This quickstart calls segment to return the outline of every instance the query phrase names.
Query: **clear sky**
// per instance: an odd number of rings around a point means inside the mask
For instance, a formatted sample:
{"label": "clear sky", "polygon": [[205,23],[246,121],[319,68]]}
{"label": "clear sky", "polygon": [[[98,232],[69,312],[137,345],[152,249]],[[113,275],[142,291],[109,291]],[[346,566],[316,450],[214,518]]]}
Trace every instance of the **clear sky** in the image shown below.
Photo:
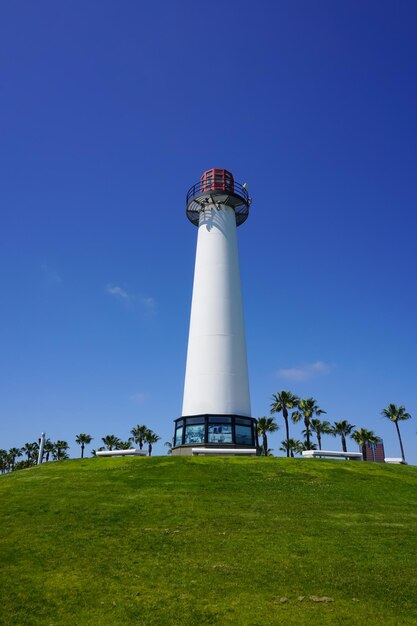
{"label": "clear sky", "polygon": [[[97,448],[103,435],[114,434],[125,439],[134,424],[145,423],[167,440],[173,435],[173,419],[180,416],[197,230],[185,217],[185,193],[206,168],[223,166],[248,185],[253,199],[250,218],[238,229],[253,416],[268,415],[272,392],[287,388],[303,397],[314,396],[330,421],[344,419],[382,435],[388,456],[400,456],[394,427],[379,415],[388,402],[402,403],[415,418],[401,425],[407,459],[417,464],[417,305],[416,284],[417,48],[416,33],[417,5],[414,1],[322,0],[206,2],[179,0],[175,2],[18,0],[2,3],[0,11],[0,120],[1,296],[0,319],[0,449],[35,440],[43,429],[51,439],[68,439],[72,456],[79,454],[73,437],[81,431],[92,435]],[[269,441],[276,454],[284,436],[283,428]],[[341,444],[324,438],[325,448]],[[154,452],[166,453],[160,443]],[[298,424],[291,434],[300,437]]]}

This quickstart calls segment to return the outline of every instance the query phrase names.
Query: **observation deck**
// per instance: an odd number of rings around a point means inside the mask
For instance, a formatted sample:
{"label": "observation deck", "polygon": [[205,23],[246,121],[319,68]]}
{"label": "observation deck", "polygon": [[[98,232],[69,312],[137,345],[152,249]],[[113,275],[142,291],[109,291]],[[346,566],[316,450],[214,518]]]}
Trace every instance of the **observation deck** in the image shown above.
{"label": "observation deck", "polygon": [[198,226],[200,215],[209,205],[214,205],[218,207],[225,205],[233,208],[236,218],[236,225],[239,226],[246,220],[249,214],[249,207],[251,203],[251,199],[245,186],[235,181],[232,174],[226,170],[213,168],[204,172],[199,182],[195,184],[188,190],[186,198],[186,213],[188,218],[194,225]]}

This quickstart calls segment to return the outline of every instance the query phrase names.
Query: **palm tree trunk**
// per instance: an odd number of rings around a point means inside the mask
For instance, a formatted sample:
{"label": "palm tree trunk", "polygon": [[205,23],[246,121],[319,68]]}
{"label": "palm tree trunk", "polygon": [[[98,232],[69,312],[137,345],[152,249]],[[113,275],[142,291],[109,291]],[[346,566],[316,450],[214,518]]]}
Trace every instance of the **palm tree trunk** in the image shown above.
{"label": "palm tree trunk", "polygon": [[367,460],[366,455],[366,444],[365,442],[362,446],[362,449],[363,461],[366,461]]}
{"label": "palm tree trunk", "polygon": [[323,449],[321,447],[321,437],[320,433],[317,433],[317,438],[319,449],[319,450]]}
{"label": "palm tree trunk", "polygon": [[82,443],[81,446],[81,459],[83,459],[84,449],[84,443]]}
{"label": "palm tree trunk", "polygon": [[268,450],[268,446],[267,437],[266,433],[263,433],[263,441],[264,455],[267,456]]}
{"label": "palm tree trunk", "polygon": [[308,447],[310,444],[310,437],[309,422],[308,420],[304,420],[306,431],[306,441]]}
{"label": "palm tree trunk", "polygon": [[396,427],[400,445],[402,459],[404,463],[405,461],[405,456],[402,441],[399,428],[398,421],[396,421],[394,422]]}
{"label": "palm tree trunk", "polygon": [[286,449],[287,457],[288,459],[290,455],[289,444],[289,428],[288,417],[288,413],[285,407],[283,409],[283,415],[285,423],[286,433],[286,439],[287,443],[286,444]]}
{"label": "palm tree trunk", "polygon": [[347,452],[346,439],[344,434],[342,432],[341,436],[342,444],[342,448],[343,452]]}
{"label": "palm tree trunk", "polygon": [[151,456],[152,454],[152,445],[153,444],[149,443],[148,448],[148,456]]}

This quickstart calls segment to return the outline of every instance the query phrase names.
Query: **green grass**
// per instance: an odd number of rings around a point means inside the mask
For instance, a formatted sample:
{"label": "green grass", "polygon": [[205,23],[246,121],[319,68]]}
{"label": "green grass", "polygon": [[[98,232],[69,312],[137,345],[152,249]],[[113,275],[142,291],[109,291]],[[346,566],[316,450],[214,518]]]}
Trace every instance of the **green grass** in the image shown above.
{"label": "green grass", "polygon": [[[261,458],[223,458],[162,457],[93,459],[47,464],[0,478],[0,624],[10,626],[70,626],[235,624],[261,626],[266,624],[301,625],[400,625],[417,624],[417,468],[350,462]],[[309,596],[333,598],[328,602],[314,602]]]}

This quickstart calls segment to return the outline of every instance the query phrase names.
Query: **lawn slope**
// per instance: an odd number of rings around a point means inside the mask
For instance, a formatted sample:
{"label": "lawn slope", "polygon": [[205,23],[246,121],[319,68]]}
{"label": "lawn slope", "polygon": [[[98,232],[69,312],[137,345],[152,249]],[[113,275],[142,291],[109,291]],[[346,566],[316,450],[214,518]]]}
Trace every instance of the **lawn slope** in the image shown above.
{"label": "lawn slope", "polygon": [[0,624],[10,626],[69,626],[241,624],[255,626],[269,624],[302,625],[353,624],[417,625],[417,468],[351,462],[266,458],[223,458],[161,457],[90,459],[52,463],[0,477]]}

